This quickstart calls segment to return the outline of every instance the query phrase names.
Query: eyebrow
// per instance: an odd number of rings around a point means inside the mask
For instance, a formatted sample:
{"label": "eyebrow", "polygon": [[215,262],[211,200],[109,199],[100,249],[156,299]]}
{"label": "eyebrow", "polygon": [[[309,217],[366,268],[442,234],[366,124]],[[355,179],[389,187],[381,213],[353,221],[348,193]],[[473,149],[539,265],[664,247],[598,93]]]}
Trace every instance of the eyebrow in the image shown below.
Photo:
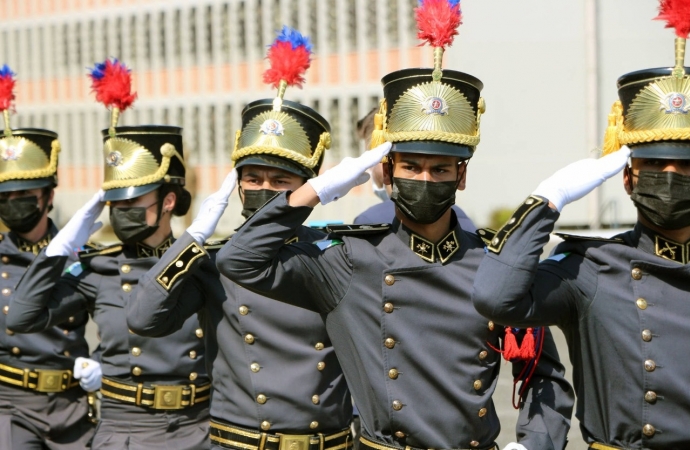
{"label": "eyebrow", "polygon": [[[401,159],[399,163],[403,163],[420,166],[422,165],[420,161],[419,160],[409,159]],[[450,163],[437,163],[439,164],[434,164],[430,167],[435,168],[440,168],[451,167],[455,165],[456,164]]]}

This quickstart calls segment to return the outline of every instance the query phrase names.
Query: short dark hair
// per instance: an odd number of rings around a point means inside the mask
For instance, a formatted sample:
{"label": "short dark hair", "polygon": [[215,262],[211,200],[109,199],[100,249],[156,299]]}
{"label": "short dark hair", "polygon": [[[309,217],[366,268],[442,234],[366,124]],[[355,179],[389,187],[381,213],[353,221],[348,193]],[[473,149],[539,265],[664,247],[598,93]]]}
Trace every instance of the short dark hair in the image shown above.
{"label": "short dark hair", "polygon": [[370,145],[372,134],[374,130],[375,124],[375,116],[379,109],[378,107],[374,107],[367,115],[360,119],[357,123],[357,134],[359,138],[365,141],[368,148]]}

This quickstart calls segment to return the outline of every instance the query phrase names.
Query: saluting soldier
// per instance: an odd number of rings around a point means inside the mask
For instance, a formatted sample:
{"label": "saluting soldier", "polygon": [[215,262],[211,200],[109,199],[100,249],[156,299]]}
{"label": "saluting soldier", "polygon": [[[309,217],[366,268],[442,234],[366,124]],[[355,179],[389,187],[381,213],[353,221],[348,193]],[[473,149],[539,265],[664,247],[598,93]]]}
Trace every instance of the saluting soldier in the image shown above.
{"label": "saluting soldier", "polygon": [[[31,128],[10,129],[9,112],[14,100],[14,73],[5,65],[0,70],[0,109],[3,113],[5,124],[4,134],[0,139],[0,218],[10,231],[0,234],[0,293],[0,326],[4,330],[0,336],[0,448],[7,449],[38,450],[46,448],[67,450],[85,448],[90,442],[94,428],[88,419],[89,409],[85,392],[79,388],[79,381],[72,376],[76,358],[88,357],[88,347],[84,337],[84,330],[88,315],[78,312],[68,313],[55,318],[54,325],[37,334],[27,335],[16,334],[8,328],[6,321],[11,302],[15,299],[15,287],[31,262],[58,232],[48,215],[53,203],[54,189],[57,185],[57,168],[60,146],[57,133],[48,130]],[[97,364],[94,360],[92,380],[98,379]]]}
{"label": "saluting soldier", "polygon": [[[132,293],[136,293],[138,278],[152,267],[172,244],[171,215],[184,216],[190,205],[191,197],[184,187],[185,166],[183,157],[181,128],[171,126],[117,126],[117,117],[134,99],[128,82],[121,86],[110,84],[129,77],[129,70],[117,60],[109,60],[94,69],[92,76],[97,97],[114,110],[111,127],[103,131],[105,166],[103,190],[77,212],[65,227],[37,257],[27,271],[18,288],[18,301],[13,304],[8,319],[9,327],[22,332],[41,331],[66,312],[89,312],[98,325],[102,355],[101,418],[92,446],[99,449],[209,449],[208,433],[210,382],[204,363],[203,332],[195,315],[190,315],[177,331],[163,340],[140,336],[127,329],[125,307]],[[110,203],[110,222],[120,243],[97,250],[79,252],[79,259],[63,273],[62,267],[74,249],[83,245],[99,224],[95,223],[106,201]],[[112,87],[108,91],[113,97],[102,94],[103,85]],[[200,291],[187,293],[191,297],[203,295]]]}
{"label": "saluting soldier", "polygon": [[[290,193],[283,193],[258,210],[217,254],[219,272],[245,287],[286,303],[321,313],[361,417],[360,449],[375,450],[411,448],[495,449],[500,427],[492,399],[501,363],[497,352],[504,329],[477,314],[470,300],[473,277],[484,254],[484,242],[476,235],[462,230],[452,209],[456,191],[464,189],[468,162],[479,140],[478,121],[484,109],[480,96],[481,82],[469,74],[441,69],[442,47],[438,45],[435,69],[406,69],[384,76],[384,100],[377,122],[382,128],[375,131],[373,141],[392,140],[394,146],[386,142],[356,159],[349,158]],[[542,356],[530,380],[517,427],[520,444],[511,444],[510,448],[561,449],[565,446],[573,398],[548,334]],[[318,203],[326,204],[346,194],[353,187],[368,181],[367,171],[391,151],[383,168],[386,184],[392,184],[397,216],[391,224],[340,227],[347,230],[320,241],[286,244]],[[445,24],[443,13],[461,21],[458,2],[424,0],[417,15],[431,13]]]}
{"label": "saluting soldier", "polygon": [[[330,147],[330,127],[326,120],[311,108],[282,98],[285,90],[281,89],[277,98],[258,100],[247,105],[242,114],[242,124],[232,156],[236,169],[229,174],[220,190],[204,201],[194,222],[148,273],[140,279],[137,299],[128,305],[128,321],[131,329],[143,335],[158,336],[178,329],[189,315],[197,311],[204,318],[203,327],[214,381],[211,405],[211,440],[214,447],[244,450],[249,448],[268,449],[336,450],[349,448],[353,443],[349,427],[352,419],[352,409],[350,395],[321,316],[315,312],[289,305],[283,305],[241,287],[219,274],[215,266],[215,252],[202,245],[211,235],[225,209],[239,173],[240,194],[243,204],[242,215],[248,217],[271,198],[283,191],[296,189],[318,173],[326,150]],[[284,28],[269,51],[269,58],[290,59],[288,54],[310,50],[309,41],[292,29]],[[287,242],[311,242],[326,237],[322,232],[305,227],[297,227]],[[189,297],[187,291],[198,287],[206,292],[203,296]],[[285,79],[276,73],[278,84]]]}
{"label": "saluting soldier", "polygon": [[[683,66],[683,54],[688,27],[677,41],[677,65],[673,68],[655,68],[625,74],[618,81],[620,101],[615,102],[609,120],[603,159],[578,161],[543,181],[496,236],[477,274],[473,299],[478,310],[492,320],[503,320],[525,326],[557,324],[565,333],[573,366],[578,415],[584,439],[593,450],[617,450],[621,449],[678,450],[690,447],[690,366],[687,362],[687,343],[690,339],[690,208],[690,143],[687,132],[690,128],[690,69]],[[639,214],[634,229],[609,239],[561,235],[566,241],[555,248],[553,255],[539,265],[538,258],[564,206],[581,197],[624,168],[623,184]],[[662,17],[668,19],[674,15],[665,4],[662,8]],[[690,20],[684,9],[681,20]]]}

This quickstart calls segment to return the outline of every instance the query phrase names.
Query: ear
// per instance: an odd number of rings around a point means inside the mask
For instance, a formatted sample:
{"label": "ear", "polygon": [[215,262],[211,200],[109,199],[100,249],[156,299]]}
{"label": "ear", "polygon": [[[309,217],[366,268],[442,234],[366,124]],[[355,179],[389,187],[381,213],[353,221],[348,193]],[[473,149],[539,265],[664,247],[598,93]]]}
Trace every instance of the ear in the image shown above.
{"label": "ear", "polygon": [[[382,163],[381,162],[382,166],[383,177],[382,177],[384,185],[392,185],[392,175],[390,172],[391,165],[386,162],[387,163]],[[389,155],[388,158],[389,158],[393,157]]]}
{"label": "ear", "polygon": [[171,212],[174,210],[176,204],[177,198],[175,193],[171,192],[169,192],[165,197],[163,200],[162,210],[164,211]]}
{"label": "ear", "polygon": [[626,192],[629,196],[632,194],[633,180],[632,169],[630,166],[626,166],[623,171],[623,176],[624,188]]}
{"label": "ear", "polygon": [[53,205],[54,196],[55,192],[54,189],[51,189],[50,192],[48,199],[48,205],[51,206]]}
{"label": "ear", "polygon": [[461,162],[458,166],[458,179],[457,190],[461,191],[465,189],[466,185],[466,179],[468,166],[467,162]]}

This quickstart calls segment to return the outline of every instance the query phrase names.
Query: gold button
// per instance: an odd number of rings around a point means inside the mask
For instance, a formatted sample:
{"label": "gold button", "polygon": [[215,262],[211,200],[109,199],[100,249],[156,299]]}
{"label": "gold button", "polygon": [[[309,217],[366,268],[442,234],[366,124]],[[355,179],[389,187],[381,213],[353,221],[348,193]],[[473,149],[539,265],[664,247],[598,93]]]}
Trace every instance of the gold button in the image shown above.
{"label": "gold button", "polygon": [[488,352],[484,350],[480,352],[478,356],[480,360],[484,360],[488,356]]}
{"label": "gold button", "polygon": [[657,399],[657,394],[653,391],[647,391],[644,396],[645,401],[646,401],[649,403],[655,403]]}
{"label": "gold button", "polygon": [[129,334],[130,334],[134,335],[135,333],[130,329],[128,329]]}
{"label": "gold button", "polygon": [[482,381],[480,380],[475,380],[473,384],[474,389],[476,390],[480,390],[482,387]]}
{"label": "gold button", "polygon": [[534,199],[530,198],[525,201],[525,202],[526,205],[530,205],[534,203]]}
{"label": "gold button", "polygon": [[74,323],[75,319],[75,317],[74,316],[70,316],[68,319],[69,324],[70,323]]}
{"label": "gold button", "polygon": [[266,421],[262,421],[261,426],[260,424],[261,429],[265,431],[269,430],[271,426],[270,422]]}
{"label": "gold button", "polygon": [[122,290],[125,292],[130,292],[131,290],[132,289],[130,284],[128,283],[124,283],[122,286]]}
{"label": "gold button", "polygon": [[326,365],[325,362],[318,362],[317,365],[317,369],[320,371],[324,370]]}
{"label": "gold button", "polygon": [[200,328],[199,328],[195,330],[195,333],[196,337],[200,339],[203,338],[204,334],[202,329]]}
{"label": "gold button", "polygon": [[164,276],[163,278],[162,276],[162,281],[167,284],[169,280],[170,279],[166,276]]}
{"label": "gold button", "polygon": [[138,376],[140,376],[142,372],[141,368],[137,367],[134,367],[132,370],[133,375]]}
{"label": "gold button", "polygon": [[255,373],[260,371],[260,366],[259,364],[255,362],[250,365],[250,370]]}
{"label": "gold button", "polygon": [[63,332],[64,335],[67,336],[70,334],[70,330],[64,329]]}
{"label": "gold button", "polygon": [[197,352],[193,350],[192,349],[189,353],[190,360],[191,359],[196,359],[197,357]]}
{"label": "gold button", "polygon": [[21,351],[20,350],[18,347],[13,347],[12,350],[11,350],[14,355],[19,355]]}
{"label": "gold button", "polygon": [[394,284],[395,282],[395,278],[393,275],[389,274],[385,276],[384,280],[386,284],[390,286]]}
{"label": "gold button", "polygon": [[493,331],[495,327],[495,325],[493,321],[489,321],[488,324],[488,329],[491,331]]}
{"label": "gold button", "polygon": [[141,349],[137,347],[133,347],[131,351],[132,355],[136,357],[136,356],[140,356],[141,352]]}
{"label": "gold button", "polygon": [[190,381],[195,381],[197,379],[198,375],[196,372],[191,372],[189,376]]}
{"label": "gold button", "polygon": [[642,331],[642,340],[646,342],[650,342],[652,339],[652,334],[650,330],[645,329],[645,330]]}
{"label": "gold button", "polygon": [[2,276],[3,279],[7,279],[9,278],[9,274],[6,272],[2,272],[0,276]]}
{"label": "gold button", "polygon": [[394,348],[396,343],[394,339],[392,338],[387,338],[386,340],[385,338],[384,344],[388,349],[392,349]]}
{"label": "gold button", "polygon": [[200,251],[201,250],[197,247],[192,247],[192,252],[195,253],[199,253]]}
{"label": "gold button", "polygon": [[650,424],[646,424],[643,428],[643,431],[642,431],[644,435],[650,437],[654,436],[654,435],[656,431],[654,426]]}
{"label": "gold button", "polygon": [[175,266],[179,268],[180,268],[184,265],[183,261],[179,261],[179,260],[175,262]]}
{"label": "gold button", "polygon": [[640,280],[642,277],[642,271],[638,268],[633,268],[631,272],[631,275],[634,280]]}
{"label": "gold button", "polygon": [[248,344],[253,344],[255,340],[254,336],[251,334],[246,334],[244,337],[244,341]]}
{"label": "gold button", "polygon": [[249,308],[247,306],[243,305],[239,307],[239,313],[244,316],[245,314],[246,316],[249,312]]}
{"label": "gold button", "polygon": [[479,442],[475,440],[474,440],[470,442],[470,447],[471,447],[475,448],[479,446]]}
{"label": "gold button", "polygon": [[318,405],[320,401],[319,395],[313,395],[311,399],[313,404]]}
{"label": "gold button", "polygon": [[387,313],[392,313],[394,310],[394,306],[392,303],[388,302],[384,304],[384,311]]}
{"label": "gold button", "polygon": [[656,363],[652,360],[646,360],[644,363],[644,367],[646,371],[651,372],[655,370],[656,368]]}
{"label": "gold button", "polygon": [[1,259],[3,263],[7,264],[9,261],[9,257],[5,256],[4,255]]}
{"label": "gold button", "polygon": [[70,356],[70,352],[69,351],[65,351],[63,352],[64,356],[68,357]]}
{"label": "gold button", "polygon": [[481,408],[478,412],[478,416],[480,417],[484,417],[486,415],[487,411],[487,409],[485,408]]}
{"label": "gold button", "polygon": [[495,238],[491,241],[492,245],[497,245],[499,243],[499,239],[497,238]]}
{"label": "gold button", "polygon": [[5,305],[2,310],[5,315],[7,315],[9,310],[9,306],[7,305]]}
{"label": "gold button", "polygon": [[310,428],[313,429],[314,429],[318,428],[319,424],[317,421],[312,421],[310,424]]}
{"label": "gold button", "polygon": [[11,290],[10,288],[3,288],[1,292],[2,292],[2,295],[6,296],[10,296],[12,291]]}
{"label": "gold button", "polygon": [[14,335],[14,332],[9,329],[6,329],[6,334],[10,336]]}
{"label": "gold button", "polygon": [[256,401],[260,404],[265,404],[267,400],[267,398],[264,394],[260,394],[256,397]]}
{"label": "gold button", "polygon": [[403,406],[402,402],[398,400],[394,400],[392,403],[392,408],[396,411],[400,411],[403,407]]}
{"label": "gold button", "polygon": [[399,438],[404,438],[406,436],[404,432],[400,431],[396,431],[395,434],[396,437]]}
{"label": "gold button", "polygon": [[122,273],[129,273],[131,270],[131,266],[127,264],[123,264],[121,268]]}
{"label": "gold button", "polygon": [[324,349],[325,347],[323,343],[319,342],[315,344],[315,349],[318,351],[320,351]]}
{"label": "gold button", "polygon": [[394,379],[394,380],[398,378],[399,374],[398,370],[394,368],[393,368],[389,370],[388,373],[389,378]]}
{"label": "gold button", "polygon": [[644,310],[646,309],[648,305],[646,300],[643,298],[639,298],[636,300],[636,304],[639,309]]}

